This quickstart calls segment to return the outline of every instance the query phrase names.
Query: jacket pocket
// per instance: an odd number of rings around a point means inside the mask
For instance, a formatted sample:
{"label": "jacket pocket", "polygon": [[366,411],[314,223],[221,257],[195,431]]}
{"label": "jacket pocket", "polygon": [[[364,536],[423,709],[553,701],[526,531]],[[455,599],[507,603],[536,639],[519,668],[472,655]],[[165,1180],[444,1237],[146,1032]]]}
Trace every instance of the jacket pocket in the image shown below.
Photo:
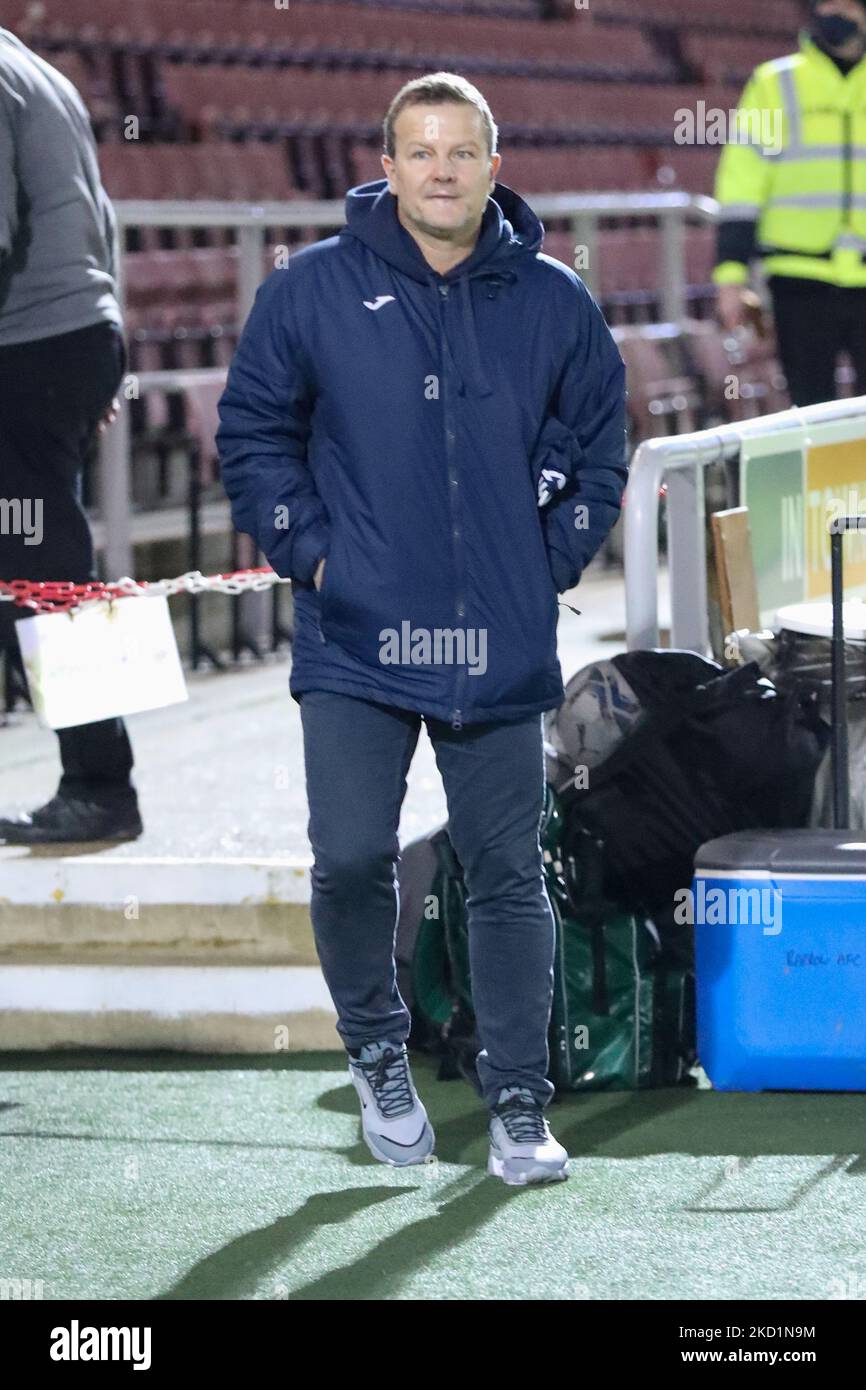
{"label": "jacket pocket", "polygon": [[530,463],[539,508],[543,510],[564,488],[576,481],[584,457],[582,448],[575,434],[555,416],[548,416],[537,440]]}
{"label": "jacket pocket", "polygon": [[325,632],[327,623],[333,622],[335,614],[339,617],[339,564],[341,544],[339,538],[332,532],[327,557],[326,555],[321,587],[318,592],[320,616],[320,626]]}
{"label": "jacket pocket", "polygon": [[327,601],[332,575],[334,556],[334,551],[332,547],[325,561],[321,584],[318,590],[318,594],[321,616],[325,616]]}
{"label": "jacket pocket", "polygon": [[[532,475],[537,491],[538,511],[551,585],[555,599],[575,584],[574,538],[570,530],[563,527],[563,512],[572,513],[572,505],[565,499],[576,495],[581,466],[585,457],[582,447],[574,432],[555,416],[548,416],[538,438],[531,460]],[[565,552],[553,543],[554,539],[566,547]]]}

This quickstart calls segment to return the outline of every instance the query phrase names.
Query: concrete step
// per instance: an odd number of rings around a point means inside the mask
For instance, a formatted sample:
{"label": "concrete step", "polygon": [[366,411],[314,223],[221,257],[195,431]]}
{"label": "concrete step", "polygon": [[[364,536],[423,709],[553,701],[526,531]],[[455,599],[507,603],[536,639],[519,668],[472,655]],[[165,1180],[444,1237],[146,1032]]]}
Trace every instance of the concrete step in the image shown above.
{"label": "concrete step", "polygon": [[161,964],[200,963],[311,965],[318,963],[309,915],[309,864],[285,859],[140,857],[112,858],[94,854],[37,857],[24,848],[0,848],[0,963]]}
{"label": "concrete step", "polygon": [[38,855],[9,846],[0,853],[0,1048],[35,1050],[81,1047],[271,1053],[275,1050],[341,1050],[334,1009],[318,963],[309,912],[309,865],[293,860],[153,857],[107,858],[96,854]]}
{"label": "concrete step", "polygon": [[280,1051],[343,1050],[335,1027],[336,1017],[320,968],[309,966],[148,965],[4,964],[0,969],[0,1050],[45,1050],[85,1048],[135,1050],[161,1049],[204,1052],[273,1054]]}

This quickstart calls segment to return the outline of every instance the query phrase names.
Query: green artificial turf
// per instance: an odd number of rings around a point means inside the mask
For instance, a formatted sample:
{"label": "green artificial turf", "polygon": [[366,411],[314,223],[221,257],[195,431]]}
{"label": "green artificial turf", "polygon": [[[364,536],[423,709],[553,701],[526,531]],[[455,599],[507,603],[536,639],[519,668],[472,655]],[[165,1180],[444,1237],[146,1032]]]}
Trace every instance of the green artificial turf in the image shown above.
{"label": "green artificial turf", "polygon": [[438,1163],[401,1170],[376,1163],[361,1141],[357,1104],[341,1055],[320,1053],[265,1058],[83,1052],[72,1054],[0,1054],[0,1278],[42,1281],[44,1299],[748,1299],[866,1297],[866,1161],[859,1141],[866,1131],[866,1096],[824,1093],[745,1095],[693,1089],[564,1097],[547,1111],[554,1132],[571,1154],[571,1180],[545,1188],[512,1189],[486,1174],[485,1110],[465,1081],[437,1082],[435,1061],[413,1056],[413,1072],[437,1134]]}

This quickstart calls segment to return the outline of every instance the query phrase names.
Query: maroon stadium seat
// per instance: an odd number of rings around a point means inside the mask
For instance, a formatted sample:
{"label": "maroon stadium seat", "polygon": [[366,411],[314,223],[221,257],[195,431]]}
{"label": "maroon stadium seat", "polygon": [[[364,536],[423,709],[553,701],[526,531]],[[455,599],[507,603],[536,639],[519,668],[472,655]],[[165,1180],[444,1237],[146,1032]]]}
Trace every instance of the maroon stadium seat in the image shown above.
{"label": "maroon stadium seat", "polygon": [[21,23],[30,35],[58,42],[111,42],[195,50],[267,49],[273,56],[290,54],[298,60],[365,58],[372,62],[403,56],[426,67],[446,59],[566,67],[659,77],[673,77],[673,65],[640,28],[629,25],[595,27],[588,13],[572,21],[544,24],[526,20],[454,14],[446,19],[418,11],[293,1],[289,9],[280,11],[265,3],[247,6],[232,0],[150,0],[139,8],[125,0],[41,0],[42,9]]}
{"label": "maroon stadium seat", "polygon": [[[312,128],[319,127],[361,128],[379,125],[388,98],[412,73],[395,70],[384,89],[381,74],[366,71],[260,70],[229,67],[164,64],[163,79],[166,101],[194,131],[206,134],[227,119],[242,125],[256,123]],[[583,83],[524,79],[514,76],[491,75],[484,78],[483,87],[499,124],[540,132],[547,130],[587,138],[596,132],[622,137],[635,132],[637,113],[641,132],[652,131],[660,141],[674,135],[679,110],[696,110],[698,101],[729,110],[739,94],[734,90],[664,84],[629,86],[629,101],[624,101],[622,87],[616,83]]]}
{"label": "maroon stadium seat", "polygon": [[[708,81],[743,85],[758,65],[782,54],[778,38],[771,36],[762,37],[697,33],[683,37],[683,53],[696,72]],[[793,35],[789,46],[792,52],[796,46]]]}
{"label": "maroon stadium seat", "polygon": [[678,362],[669,359],[663,347],[635,330],[626,331],[619,337],[618,346],[626,365],[629,385],[628,409],[637,440],[667,433],[688,432],[696,428],[696,416],[700,406],[698,386],[693,377],[682,374]]}
{"label": "maroon stadium seat", "polygon": [[715,259],[716,234],[714,228],[710,226],[688,227],[686,231],[686,270],[687,282],[691,285],[707,285],[710,281]]}
{"label": "maroon stadium seat", "polygon": [[674,145],[650,151],[655,165],[655,186],[662,190],[677,190],[712,196],[716,172],[721,151],[718,146],[700,146]]}
{"label": "maroon stadium seat", "polygon": [[795,38],[804,13],[804,5],[798,0],[729,0],[720,5],[707,0],[649,0],[640,9],[635,0],[592,0],[592,12],[596,20],[651,22],[655,25],[669,25],[684,29],[695,28],[744,33],[765,33]]}
{"label": "maroon stadium seat", "polygon": [[652,164],[645,158],[642,151],[630,149],[618,150],[613,160],[609,150],[582,146],[538,148],[510,148],[506,143],[502,150],[503,160],[500,176],[502,182],[522,193],[627,191],[655,187]]}
{"label": "maroon stadium seat", "polygon": [[706,410],[730,421],[745,419],[747,406],[741,395],[730,390],[735,369],[725,346],[724,335],[716,323],[711,321],[690,321],[685,328],[683,344],[692,371],[701,384]]}
{"label": "maroon stadium seat", "polygon": [[262,143],[205,145],[169,144],[148,145],[129,141],[100,147],[100,163],[107,190],[113,198],[239,201],[278,201],[303,196],[292,186],[287,172],[284,151],[280,145]]}

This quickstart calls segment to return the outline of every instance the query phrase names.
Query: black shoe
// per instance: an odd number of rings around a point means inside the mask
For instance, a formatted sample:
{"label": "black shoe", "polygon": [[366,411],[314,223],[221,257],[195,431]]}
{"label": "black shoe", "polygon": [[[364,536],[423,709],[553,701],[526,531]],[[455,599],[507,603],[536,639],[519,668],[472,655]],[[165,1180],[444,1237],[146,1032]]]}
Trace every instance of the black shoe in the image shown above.
{"label": "black shoe", "polygon": [[119,807],[58,794],[43,806],[32,813],[26,813],[16,818],[0,819],[0,843],[15,844],[82,843],[92,841],[118,841],[138,838],[143,833],[143,826],[136,803]]}

